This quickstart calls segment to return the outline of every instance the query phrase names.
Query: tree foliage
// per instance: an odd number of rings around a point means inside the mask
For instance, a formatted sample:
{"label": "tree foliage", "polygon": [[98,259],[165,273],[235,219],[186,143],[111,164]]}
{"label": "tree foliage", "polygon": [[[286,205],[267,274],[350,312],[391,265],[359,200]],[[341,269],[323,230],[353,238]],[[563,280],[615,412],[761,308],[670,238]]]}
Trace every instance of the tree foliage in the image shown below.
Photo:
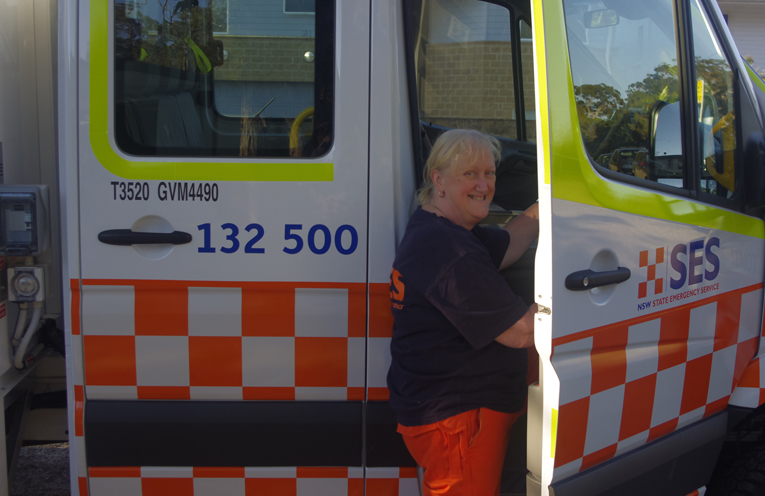
{"label": "tree foliage", "polygon": [[[585,145],[591,156],[597,160],[602,154],[612,153],[619,148],[650,148],[650,127],[651,109],[656,102],[675,103],[679,98],[678,70],[676,65],[662,63],[656,67],[641,80],[629,85],[624,95],[617,89],[604,83],[575,86],[574,89],[580,126]],[[732,110],[730,70],[724,60],[697,58],[695,62],[696,77],[704,81],[704,96],[712,96],[718,109]]]}
{"label": "tree foliage", "polygon": [[222,65],[222,48],[219,42],[213,39],[213,18],[216,6],[222,2],[208,2],[209,6],[200,6],[198,0],[156,0],[160,8],[161,18],[155,18],[140,10],[126,15],[125,4],[118,4],[115,13],[115,52],[117,56],[161,66],[191,71],[195,66],[195,61],[190,40],[203,52],[213,66]]}

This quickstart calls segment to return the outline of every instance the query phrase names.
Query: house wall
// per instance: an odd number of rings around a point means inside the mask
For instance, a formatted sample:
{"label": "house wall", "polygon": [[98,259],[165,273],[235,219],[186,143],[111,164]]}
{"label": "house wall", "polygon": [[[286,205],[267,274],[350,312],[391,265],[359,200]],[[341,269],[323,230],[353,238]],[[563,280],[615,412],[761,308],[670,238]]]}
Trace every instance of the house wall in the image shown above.
{"label": "house wall", "polygon": [[720,10],[727,16],[728,26],[740,53],[744,56],[751,55],[754,59],[753,67],[765,72],[765,0],[751,1],[719,2]]}

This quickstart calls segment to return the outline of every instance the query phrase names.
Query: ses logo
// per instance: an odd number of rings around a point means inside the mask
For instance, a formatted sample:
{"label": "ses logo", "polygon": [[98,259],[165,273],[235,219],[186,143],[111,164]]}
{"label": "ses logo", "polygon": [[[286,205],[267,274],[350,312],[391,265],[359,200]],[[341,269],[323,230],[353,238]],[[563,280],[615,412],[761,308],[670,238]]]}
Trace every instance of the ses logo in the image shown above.
{"label": "ses logo", "polygon": [[640,251],[639,266],[646,269],[644,281],[638,284],[638,300],[650,297],[653,299],[638,304],[638,310],[643,310],[718,290],[720,283],[715,283],[698,286],[703,283],[714,281],[720,273],[720,260],[716,252],[720,245],[720,239],[714,236],[706,240],[697,240],[684,244],[677,244],[670,251],[668,247],[661,247],[654,250]]}

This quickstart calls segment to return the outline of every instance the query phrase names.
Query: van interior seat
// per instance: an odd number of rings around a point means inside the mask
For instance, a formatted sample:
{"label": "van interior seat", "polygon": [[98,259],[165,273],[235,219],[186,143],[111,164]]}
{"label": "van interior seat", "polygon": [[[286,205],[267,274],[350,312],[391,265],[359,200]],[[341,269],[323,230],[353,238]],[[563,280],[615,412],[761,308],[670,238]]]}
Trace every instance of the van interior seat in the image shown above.
{"label": "van interior seat", "polygon": [[189,70],[161,67],[157,65],[132,60],[123,62],[121,73],[121,102],[117,102],[124,120],[123,127],[131,140],[140,148],[201,148],[205,146],[205,136],[201,120],[192,94],[196,83],[196,74],[192,58]]}

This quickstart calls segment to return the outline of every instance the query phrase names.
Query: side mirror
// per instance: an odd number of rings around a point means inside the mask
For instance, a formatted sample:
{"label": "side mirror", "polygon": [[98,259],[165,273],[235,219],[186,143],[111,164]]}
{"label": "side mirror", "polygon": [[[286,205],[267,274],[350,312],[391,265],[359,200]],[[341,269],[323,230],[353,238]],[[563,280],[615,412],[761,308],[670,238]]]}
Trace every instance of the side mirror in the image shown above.
{"label": "side mirror", "polygon": [[662,100],[658,100],[650,107],[649,134],[650,139],[648,155],[644,161],[646,171],[641,173],[651,180],[676,187],[684,187],[684,164],[680,107],[678,102],[670,104]]}
{"label": "side mirror", "polygon": [[608,9],[589,11],[584,14],[584,19],[585,27],[589,29],[607,27],[613,26],[619,24],[619,16],[615,10]]}
{"label": "side mirror", "polygon": [[663,101],[659,100],[651,106],[650,126],[650,154],[651,158],[665,158],[682,156],[682,138],[680,112],[680,107],[679,102],[668,104]]}
{"label": "side mirror", "polygon": [[746,179],[743,183],[746,189],[747,204],[749,208],[765,207],[765,136],[761,133],[754,133],[749,135],[745,143],[744,152],[744,159]]}

